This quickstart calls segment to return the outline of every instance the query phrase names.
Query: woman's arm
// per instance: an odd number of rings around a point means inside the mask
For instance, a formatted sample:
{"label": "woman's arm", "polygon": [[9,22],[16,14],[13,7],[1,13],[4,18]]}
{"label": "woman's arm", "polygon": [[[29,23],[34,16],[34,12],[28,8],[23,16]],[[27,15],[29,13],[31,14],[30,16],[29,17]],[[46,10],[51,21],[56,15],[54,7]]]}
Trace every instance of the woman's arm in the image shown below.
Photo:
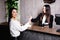
{"label": "woman's arm", "polygon": [[21,31],[23,31],[27,29],[28,27],[32,27],[31,26],[29,22],[22,26],[21,27],[20,23],[16,23],[18,22],[14,23],[16,22],[12,23],[11,24],[10,26],[14,29]]}
{"label": "woman's arm", "polygon": [[53,15],[51,15],[50,18],[49,28],[52,28],[53,26]]}
{"label": "woman's arm", "polygon": [[35,18],[33,19],[32,17],[31,21],[33,22],[37,22],[40,18],[40,14]]}
{"label": "woman's arm", "polygon": [[33,26],[29,24],[31,24],[31,20],[32,16],[31,19],[30,17],[28,23],[27,23],[24,25],[22,27],[18,21],[14,22],[11,22],[11,26],[12,26],[17,29],[17,30],[22,31],[26,30],[27,28]]}
{"label": "woman's arm", "polygon": [[24,24],[26,25],[21,26],[21,30],[19,31],[24,31],[25,30],[32,26],[33,25],[31,25],[28,23]]}

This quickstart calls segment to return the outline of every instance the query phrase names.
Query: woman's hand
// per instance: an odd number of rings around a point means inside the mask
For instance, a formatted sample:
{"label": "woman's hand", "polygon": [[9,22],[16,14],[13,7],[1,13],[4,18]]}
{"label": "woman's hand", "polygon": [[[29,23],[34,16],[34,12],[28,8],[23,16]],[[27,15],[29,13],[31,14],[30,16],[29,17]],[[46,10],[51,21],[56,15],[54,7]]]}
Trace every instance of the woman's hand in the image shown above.
{"label": "woman's hand", "polygon": [[30,16],[28,22],[29,27],[33,26],[32,25],[32,21],[31,23],[32,16]]}
{"label": "woman's hand", "polygon": [[28,20],[29,24],[33,23],[31,22],[32,16],[30,16],[29,21]]}

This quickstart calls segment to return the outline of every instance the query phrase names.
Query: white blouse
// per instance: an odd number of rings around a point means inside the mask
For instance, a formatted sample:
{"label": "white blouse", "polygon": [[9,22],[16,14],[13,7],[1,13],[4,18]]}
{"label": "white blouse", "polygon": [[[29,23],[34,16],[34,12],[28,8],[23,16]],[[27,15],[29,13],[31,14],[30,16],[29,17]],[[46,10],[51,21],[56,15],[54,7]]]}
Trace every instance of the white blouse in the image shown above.
{"label": "white blouse", "polygon": [[46,15],[44,15],[42,20],[42,24],[49,24],[45,22],[46,20]]}
{"label": "white blouse", "polygon": [[29,27],[30,27],[32,26],[28,23],[24,24],[26,25],[21,26],[20,22],[16,21],[18,20],[11,19],[10,24],[10,32],[13,37],[18,37],[20,34],[20,32],[25,30]]}

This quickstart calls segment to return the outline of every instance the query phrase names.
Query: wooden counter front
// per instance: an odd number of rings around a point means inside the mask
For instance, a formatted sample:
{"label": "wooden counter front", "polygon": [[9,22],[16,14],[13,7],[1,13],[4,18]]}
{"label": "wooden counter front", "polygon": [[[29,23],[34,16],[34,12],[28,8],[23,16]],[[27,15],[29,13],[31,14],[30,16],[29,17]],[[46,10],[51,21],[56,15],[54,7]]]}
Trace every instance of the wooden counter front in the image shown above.
{"label": "wooden counter front", "polygon": [[47,33],[51,34],[58,35],[60,36],[60,32],[56,32],[57,29],[55,28],[44,27],[36,26],[33,26],[27,30],[30,30],[40,32]]}

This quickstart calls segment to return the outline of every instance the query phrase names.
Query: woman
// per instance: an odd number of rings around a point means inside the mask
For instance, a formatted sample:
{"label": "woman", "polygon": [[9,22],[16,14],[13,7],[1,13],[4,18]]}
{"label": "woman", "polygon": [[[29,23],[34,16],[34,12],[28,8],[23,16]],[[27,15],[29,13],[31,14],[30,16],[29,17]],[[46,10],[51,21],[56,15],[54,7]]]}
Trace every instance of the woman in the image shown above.
{"label": "woman", "polygon": [[42,14],[41,12],[36,18],[31,20],[33,22],[37,22],[38,20],[38,25],[43,27],[44,26],[48,25],[50,29],[51,27],[52,29],[53,23],[53,15],[51,15],[50,6],[48,5],[44,5],[43,8]]}
{"label": "woman", "polygon": [[10,12],[9,15],[9,23],[11,36],[14,37],[11,39],[16,40],[14,39],[20,40],[19,35],[20,37],[20,32],[25,30],[29,27],[31,27],[30,23],[32,22],[30,22],[31,18],[29,20],[25,25],[21,26],[20,21],[19,23],[16,19],[17,15],[17,9],[15,8],[11,8],[9,12]]}

